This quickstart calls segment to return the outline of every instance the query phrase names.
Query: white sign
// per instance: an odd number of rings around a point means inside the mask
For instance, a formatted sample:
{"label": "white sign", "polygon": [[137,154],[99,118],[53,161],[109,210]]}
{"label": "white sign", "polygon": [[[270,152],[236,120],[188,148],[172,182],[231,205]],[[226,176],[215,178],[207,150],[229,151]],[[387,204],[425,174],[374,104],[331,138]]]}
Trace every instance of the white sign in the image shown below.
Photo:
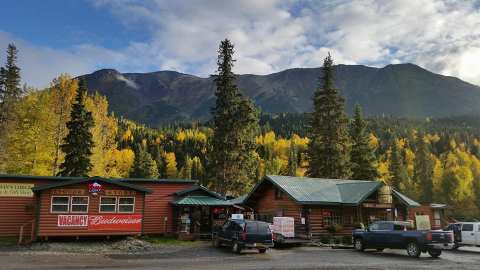
{"label": "white sign", "polygon": [[243,220],[244,218],[243,214],[232,214],[231,219],[239,220]]}
{"label": "white sign", "polygon": [[273,232],[281,235],[288,238],[293,237],[295,237],[294,228],[294,218],[292,217],[274,217],[273,220]]}
{"label": "white sign", "polygon": [[58,227],[87,227],[88,225],[88,215],[59,215],[58,218],[57,223]]}

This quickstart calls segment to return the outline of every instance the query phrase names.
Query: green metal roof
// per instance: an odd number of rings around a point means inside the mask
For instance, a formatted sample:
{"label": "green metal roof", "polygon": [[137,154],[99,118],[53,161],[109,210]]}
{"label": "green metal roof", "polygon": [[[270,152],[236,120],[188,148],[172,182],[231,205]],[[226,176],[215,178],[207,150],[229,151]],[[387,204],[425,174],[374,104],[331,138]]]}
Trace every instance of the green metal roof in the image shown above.
{"label": "green metal roof", "polygon": [[211,196],[219,199],[224,200],[225,198],[219,194],[210,190],[205,187],[201,185],[196,185],[192,186],[183,190],[176,192],[175,195],[180,196],[187,195],[190,193],[197,191],[202,191]]}
{"label": "green metal roof", "polygon": [[405,195],[395,190],[393,190],[393,196],[400,200],[400,201],[408,207],[420,207],[421,205],[417,202],[413,200]]}
{"label": "green metal roof", "polygon": [[244,195],[243,195],[233,199],[230,199],[229,202],[233,204],[238,205],[243,204],[248,195],[248,194]]}
{"label": "green metal roof", "polygon": [[177,205],[186,205],[205,206],[230,206],[232,205],[229,201],[220,199],[214,197],[206,196],[188,196],[180,199],[172,203],[172,204]]}
{"label": "green metal roof", "polygon": [[282,190],[294,200],[301,204],[332,204],[357,205],[383,185],[383,182],[377,181],[349,180],[313,178],[301,177],[277,176],[266,176],[264,180],[255,187],[245,200],[249,198],[264,181],[268,181],[270,182]]}

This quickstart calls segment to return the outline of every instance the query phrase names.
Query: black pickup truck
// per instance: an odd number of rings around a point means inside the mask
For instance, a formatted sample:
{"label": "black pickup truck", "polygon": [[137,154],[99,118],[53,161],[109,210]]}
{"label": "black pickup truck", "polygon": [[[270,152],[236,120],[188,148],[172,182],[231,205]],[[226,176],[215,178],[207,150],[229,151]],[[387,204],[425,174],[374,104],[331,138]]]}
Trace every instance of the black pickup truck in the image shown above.
{"label": "black pickup truck", "polygon": [[381,252],[384,248],[397,249],[406,249],[408,255],[412,257],[419,257],[422,252],[428,252],[433,257],[438,257],[442,254],[442,249],[452,249],[454,245],[453,233],[450,231],[424,231],[408,230],[409,223],[404,222],[384,221],[380,221],[371,224],[366,230],[357,230],[353,231],[353,239],[355,249],[362,251],[369,248],[376,249]]}
{"label": "black pickup truck", "polygon": [[261,253],[265,253],[268,248],[273,247],[272,233],[267,222],[248,220],[237,220],[233,219],[227,221],[223,226],[214,231],[212,239],[213,244],[215,247],[226,246],[230,246],[235,253],[240,253],[244,249],[256,249]]}

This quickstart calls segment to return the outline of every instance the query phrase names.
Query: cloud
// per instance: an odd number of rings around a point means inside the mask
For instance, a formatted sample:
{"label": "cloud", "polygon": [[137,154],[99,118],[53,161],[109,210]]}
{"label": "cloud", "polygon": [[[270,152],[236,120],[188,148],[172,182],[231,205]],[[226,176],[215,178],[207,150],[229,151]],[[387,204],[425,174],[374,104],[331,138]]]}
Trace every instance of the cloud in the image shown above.
{"label": "cloud", "polygon": [[[332,53],[336,63],[349,64],[363,64],[377,66],[406,62],[415,63],[435,72],[459,77],[470,82],[480,84],[480,26],[479,1],[427,0],[341,0],[319,1],[267,0],[222,1],[216,0],[179,0],[175,1],[159,0],[91,0],[91,4],[97,8],[113,14],[128,30],[146,32],[149,39],[141,42],[133,41],[126,47],[113,50],[94,44],[75,44],[63,51],[31,45],[24,41],[17,41],[21,50],[20,59],[26,81],[34,85],[42,85],[62,71],[77,75],[94,71],[99,68],[115,68],[124,72],[141,72],[167,69],[204,76],[214,73],[216,69],[216,57],[219,41],[229,37],[235,45],[235,73],[267,74],[288,68],[320,66],[328,52]],[[13,36],[0,31],[0,46],[4,47]]]}

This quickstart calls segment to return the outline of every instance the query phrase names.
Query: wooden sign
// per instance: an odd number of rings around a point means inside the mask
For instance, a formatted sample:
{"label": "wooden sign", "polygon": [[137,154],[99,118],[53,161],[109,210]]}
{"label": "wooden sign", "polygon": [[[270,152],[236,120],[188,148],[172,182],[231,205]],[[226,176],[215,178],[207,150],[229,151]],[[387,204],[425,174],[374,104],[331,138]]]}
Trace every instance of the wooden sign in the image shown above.
{"label": "wooden sign", "polygon": [[60,227],[87,227],[88,225],[88,215],[59,215],[57,219],[57,226]]}
{"label": "wooden sign", "polygon": [[82,189],[52,189],[51,191],[51,195],[84,195],[86,194],[86,190]]}
{"label": "wooden sign", "polygon": [[362,206],[366,208],[392,208],[392,205],[391,204],[383,203],[363,203]]}
{"label": "wooden sign", "polygon": [[135,196],[136,192],[131,190],[105,190],[105,195],[110,196]]}
{"label": "wooden sign", "polygon": [[34,184],[18,183],[0,183],[0,197],[33,197],[33,193],[31,189],[34,187]]}

